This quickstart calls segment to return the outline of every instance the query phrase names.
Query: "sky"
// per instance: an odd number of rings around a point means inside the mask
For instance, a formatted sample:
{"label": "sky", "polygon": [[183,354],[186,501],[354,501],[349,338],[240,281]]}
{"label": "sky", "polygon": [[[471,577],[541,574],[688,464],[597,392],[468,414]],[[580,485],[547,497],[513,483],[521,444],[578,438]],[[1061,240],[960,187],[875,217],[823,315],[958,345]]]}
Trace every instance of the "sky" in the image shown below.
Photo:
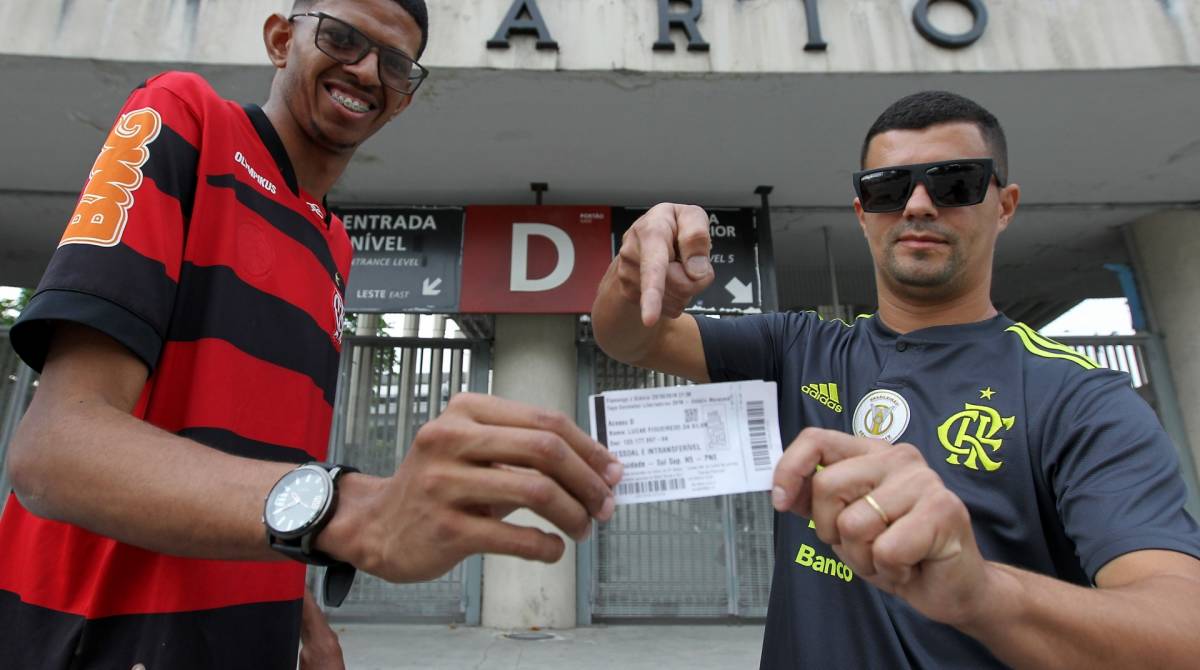
{"label": "sky", "polygon": [[1087,299],[1038,331],[1048,336],[1130,335],[1134,332],[1126,298]]}

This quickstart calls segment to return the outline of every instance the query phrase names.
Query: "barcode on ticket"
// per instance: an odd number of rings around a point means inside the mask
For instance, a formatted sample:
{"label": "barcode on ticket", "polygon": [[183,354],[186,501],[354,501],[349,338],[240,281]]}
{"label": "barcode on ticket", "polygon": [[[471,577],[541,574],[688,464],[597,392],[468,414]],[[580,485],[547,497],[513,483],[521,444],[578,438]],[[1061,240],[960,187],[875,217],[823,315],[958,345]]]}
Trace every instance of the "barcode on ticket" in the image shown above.
{"label": "barcode on ticket", "polygon": [[619,495],[623,495],[653,493],[681,490],[686,488],[686,478],[674,478],[671,479],[635,481],[618,484],[616,492]]}
{"label": "barcode on ticket", "polygon": [[751,449],[755,470],[768,470],[772,467],[769,451],[769,442],[766,430],[764,410],[764,403],[760,401],[748,401],[746,405]]}

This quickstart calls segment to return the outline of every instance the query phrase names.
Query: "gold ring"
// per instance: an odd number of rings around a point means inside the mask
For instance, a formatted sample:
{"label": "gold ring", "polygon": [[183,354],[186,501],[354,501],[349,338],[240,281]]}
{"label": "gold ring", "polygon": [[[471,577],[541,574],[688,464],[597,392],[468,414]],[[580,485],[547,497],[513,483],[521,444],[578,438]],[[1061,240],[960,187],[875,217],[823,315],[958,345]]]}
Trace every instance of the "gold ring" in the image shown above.
{"label": "gold ring", "polygon": [[863,496],[863,498],[878,514],[885,525],[886,526],[890,526],[891,521],[887,514],[877,501],[868,493]]}

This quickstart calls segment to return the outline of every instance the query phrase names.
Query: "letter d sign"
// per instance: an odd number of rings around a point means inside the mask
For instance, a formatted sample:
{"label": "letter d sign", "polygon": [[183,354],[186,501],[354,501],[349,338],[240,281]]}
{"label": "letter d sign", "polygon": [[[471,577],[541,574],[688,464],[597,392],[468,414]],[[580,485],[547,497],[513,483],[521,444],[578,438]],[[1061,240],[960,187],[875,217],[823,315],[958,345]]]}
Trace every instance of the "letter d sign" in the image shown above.
{"label": "letter d sign", "polygon": [[462,286],[459,312],[470,314],[586,314],[590,309],[599,283],[612,259],[611,208],[597,206],[505,205],[483,206],[467,206],[461,256]]}
{"label": "letter d sign", "polygon": [[[531,223],[513,223],[512,248],[510,282],[510,290],[514,292],[534,292],[547,291],[560,286],[571,276],[575,265],[575,253],[572,241],[566,232],[557,227],[545,224]],[[547,238],[554,244],[558,255],[557,263],[552,272],[542,278],[532,279],[528,277],[528,250],[529,238],[535,235]]]}

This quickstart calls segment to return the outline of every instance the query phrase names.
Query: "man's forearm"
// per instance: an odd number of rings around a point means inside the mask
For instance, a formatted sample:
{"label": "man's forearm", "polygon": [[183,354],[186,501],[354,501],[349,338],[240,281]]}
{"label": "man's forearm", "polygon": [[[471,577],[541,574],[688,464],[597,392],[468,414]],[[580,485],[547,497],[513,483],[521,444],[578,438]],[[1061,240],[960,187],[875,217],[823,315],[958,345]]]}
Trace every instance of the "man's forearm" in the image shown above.
{"label": "man's forearm", "polygon": [[162,553],[218,559],[272,559],[281,557],[267,547],[261,518],[263,498],[273,483],[294,465],[253,460],[229,455],[161,430],[104,403],[76,398],[35,398],[14,439],[10,458],[14,487],[23,505],[40,516],[70,523],[126,543]]}
{"label": "man's forearm", "polygon": [[1187,576],[1165,575],[1152,576],[1124,586],[1109,588],[1085,588],[1004,565],[989,564],[989,595],[979,616],[959,628],[984,643],[999,659],[1016,668],[1111,668],[1152,667],[1156,669],[1194,667],[1200,652],[1200,639],[1195,630],[1200,617],[1200,582]]}

